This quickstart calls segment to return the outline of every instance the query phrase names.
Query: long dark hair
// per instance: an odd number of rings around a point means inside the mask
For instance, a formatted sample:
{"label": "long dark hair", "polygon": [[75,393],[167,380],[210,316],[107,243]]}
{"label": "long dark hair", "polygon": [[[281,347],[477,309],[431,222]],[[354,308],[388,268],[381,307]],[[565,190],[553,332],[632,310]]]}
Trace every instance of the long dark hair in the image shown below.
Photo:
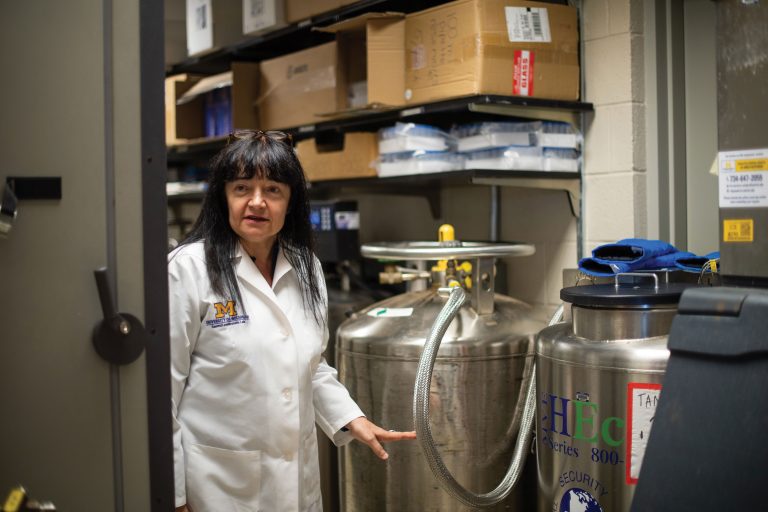
{"label": "long dark hair", "polygon": [[240,178],[250,179],[256,177],[286,184],[290,187],[290,198],[284,225],[277,237],[277,242],[297,274],[305,311],[310,311],[318,325],[322,325],[325,317],[313,252],[314,245],[305,175],[293,148],[290,137],[282,132],[248,130],[236,132],[230,136],[230,142],[211,160],[207,191],[203,201],[200,214],[188,235],[180,245],[202,240],[204,244],[207,271],[213,291],[223,296],[237,297],[239,304],[244,307],[232,260],[238,252],[239,237],[230,226],[225,184]]}

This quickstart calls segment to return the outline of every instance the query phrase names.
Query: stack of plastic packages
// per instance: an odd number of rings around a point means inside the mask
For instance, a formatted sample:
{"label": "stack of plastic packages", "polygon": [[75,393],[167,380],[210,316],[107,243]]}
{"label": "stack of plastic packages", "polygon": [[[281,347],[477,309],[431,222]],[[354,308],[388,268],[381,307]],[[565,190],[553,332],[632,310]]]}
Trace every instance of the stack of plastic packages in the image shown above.
{"label": "stack of plastic packages", "polygon": [[550,171],[579,172],[581,137],[568,123],[544,121],[534,122],[486,122],[455,126],[450,132],[457,140],[458,151],[465,157],[465,168],[472,169]]}
{"label": "stack of plastic packages", "polygon": [[377,163],[377,173],[381,177],[444,172],[464,169],[463,156],[456,152],[456,140],[450,134],[435,127],[427,125],[410,123],[396,123],[396,125],[379,130],[378,136],[379,156]]}

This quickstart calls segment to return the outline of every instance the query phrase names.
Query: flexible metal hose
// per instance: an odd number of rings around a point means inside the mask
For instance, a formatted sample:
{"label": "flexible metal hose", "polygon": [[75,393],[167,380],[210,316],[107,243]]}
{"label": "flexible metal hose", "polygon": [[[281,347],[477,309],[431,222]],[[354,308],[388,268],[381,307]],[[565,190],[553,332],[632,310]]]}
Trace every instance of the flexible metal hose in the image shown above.
{"label": "flexible metal hose", "polygon": [[[522,416],[519,433],[516,441],[511,463],[504,477],[498,486],[488,493],[476,494],[466,489],[457,482],[444,464],[433,439],[429,422],[429,395],[431,379],[435,361],[440,344],[447,328],[466,300],[466,294],[461,287],[451,288],[448,300],[441,310],[427,338],[424,350],[419,361],[414,392],[414,414],[415,430],[423,452],[433,473],[442,487],[452,496],[469,507],[487,507],[495,505],[509,496],[520,477],[531,440],[536,409],[535,362],[532,366],[526,390]],[[560,322],[563,312],[561,304],[549,323],[550,326]]]}

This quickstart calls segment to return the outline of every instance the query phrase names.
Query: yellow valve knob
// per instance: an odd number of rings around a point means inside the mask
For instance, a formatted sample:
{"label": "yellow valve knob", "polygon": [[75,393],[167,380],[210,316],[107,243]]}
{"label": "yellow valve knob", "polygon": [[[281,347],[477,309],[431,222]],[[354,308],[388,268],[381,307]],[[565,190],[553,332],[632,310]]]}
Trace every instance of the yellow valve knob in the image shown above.
{"label": "yellow valve knob", "polygon": [[[438,232],[438,241],[442,242],[455,241],[455,234],[453,226],[449,224],[444,224],[439,227]],[[432,271],[439,272],[447,270],[447,260],[438,260],[436,265],[432,266]]]}
{"label": "yellow valve knob", "polygon": [[432,271],[438,272],[447,270],[447,261],[445,260],[438,260],[436,264],[432,267]]}
{"label": "yellow valve knob", "polygon": [[438,241],[442,242],[451,241],[455,241],[455,234],[454,227],[449,224],[444,224],[439,227],[438,234]]}

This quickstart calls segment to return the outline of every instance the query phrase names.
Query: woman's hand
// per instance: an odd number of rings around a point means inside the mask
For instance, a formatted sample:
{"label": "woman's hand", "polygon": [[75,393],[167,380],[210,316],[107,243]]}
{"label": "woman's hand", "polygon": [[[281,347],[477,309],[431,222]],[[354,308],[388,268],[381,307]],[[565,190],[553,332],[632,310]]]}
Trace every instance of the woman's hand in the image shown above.
{"label": "woman's hand", "polygon": [[416,431],[406,432],[387,431],[379,427],[364,417],[358,417],[346,425],[346,427],[352,436],[359,441],[369,446],[372,451],[382,460],[388,459],[388,454],[382,447],[381,443],[405,440],[411,440],[416,439]]}

